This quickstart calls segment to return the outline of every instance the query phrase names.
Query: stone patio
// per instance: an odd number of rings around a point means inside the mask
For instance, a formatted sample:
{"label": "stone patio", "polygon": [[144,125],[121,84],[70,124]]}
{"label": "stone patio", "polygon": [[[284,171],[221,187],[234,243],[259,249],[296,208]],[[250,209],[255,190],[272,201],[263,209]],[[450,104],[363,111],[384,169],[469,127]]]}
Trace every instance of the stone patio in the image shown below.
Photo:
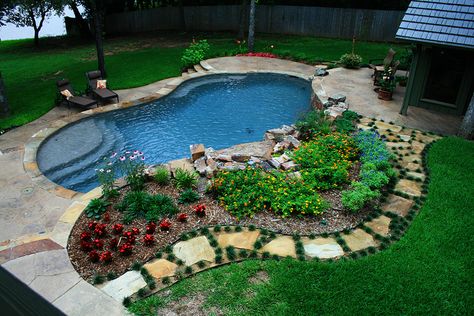
{"label": "stone patio", "polygon": [[[79,114],[77,110],[64,108],[55,108],[39,119],[0,136],[0,241],[0,264],[32,288],[69,315],[102,314],[120,315],[127,313],[118,301],[117,291],[107,294],[107,284],[105,292],[81,279],[70,263],[65,247],[72,226],[89,200],[102,194],[99,188],[85,194],[64,189],[53,184],[39,174],[35,162],[35,152],[29,146],[38,146],[41,139],[53,130],[77,119],[95,113],[130,106],[168,94],[182,81],[205,73],[266,71],[286,73],[306,77],[313,76],[314,67],[285,60],[245,57],[226,57],[203,61],[200,72],[169,79],[139,88],[119,91],[122,103]],[[417,160],[421,162],[421,152],[426,144],[437,138],[407,129],[402,129],[401,125],[421,129],[436,128],[432,131],[449,134],[455,131],[458,121],[447,116],[416,108],[409,108],[409,117],[399,116],[401,91],[396,92],[394,101],[386,103],[378,100],[372,90],[370,72],[366,69],[355,70],[331,69],[330,75],[321,79],[320,85],[328,95],[340,92],[348,96],[349,108],[366,116],[392,121],[400,128],[400,133],[407,136],[395,146],[414,151]],[[192,265],[201,260],[214,261],[214,251],[205,238],[199,240],[199,247],[185,247],[198,241],[192,240],[174,246],[175,255]],[[305,241],[305,253],[311,257],[329,258],[341,256],[341,249],[331,240]],[[295,243],[291,237],[281,235],[264,245],[261,251],[276,255],[296,257]],[[344,237],[347,243],[359,250],[376,244],[370,234],[358,230]],[[402,200],[397,194],[384,209],[405,217],[410,207],[410,200]],[[419,182],[404,179],[397,185],[396,190],[414,197],[421,195]],[[248,249],[250,244],[242,235],[221,237],[219,243]],[[156,266],[156,277],[172,273],[168,263],[161,261],[159,265],[168,264],[165,274]],[[135,274],[133,289],[138,289],[137,284],[143,285]],[[377,122],[379,128],[389,136],[383,122]],[[374,223],[375,227],[386,225],[386,220]],[[370,128],[368,120],[361,123],[361,127]],[[128,296],[132,291],[128,288],[123,290]],[[198,249],[203,250],[197,253],[193,250]],[[253,240],[257,237],[248,235]]]}

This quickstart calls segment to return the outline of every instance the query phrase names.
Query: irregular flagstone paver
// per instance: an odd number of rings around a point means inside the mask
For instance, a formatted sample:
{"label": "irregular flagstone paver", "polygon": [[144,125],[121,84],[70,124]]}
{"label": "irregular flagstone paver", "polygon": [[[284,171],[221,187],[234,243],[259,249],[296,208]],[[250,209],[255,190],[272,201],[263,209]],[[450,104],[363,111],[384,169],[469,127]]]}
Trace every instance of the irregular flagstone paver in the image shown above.
{"label": "irregular flagstone paver", "polygon": [[86,203],[78,202],[73,202],[73,203],[65,212],[60,218],[59,221],[66,223],[72,223],[74,224],[81,214],[86,207],[87,205]]}
{"label": "irregular flagstone paver", "polygon": [[267,252],[273,255],[277,255],[283,257],[291,256],[292,257],[296,257],[296,252],[294,240],[291,236],[279,236],[267,244],[259,250],[260,253]]}
{"label": "irregular flagstone paver", "polygon": [[85,281],[81,280],[63,295],[54,301],[53,304],[67,315],[71,316],[96,315],[110,316],[121,315],[130,315],[124,308],[122,305],[99,289],[90,284]]}
{"label": "irregular flagstone paver", "polygon": [[109,282],[102,287],[102,291],[103,291],[119,302],[122,302],[123,298],[127,297],[135,293],[140,289],[147,285],[140,272],[136,271],[129,271],[124,274],[116,279]]}
{"label": "irregular flagstone paver", "polygon": [[381,208],[383,211],[388,212],[386,211],[392,212],[400,216],[406,216],[413,205],[414,201],[401,197],[397,195],[390,194],[388,197],[387,201]]}
{"label": "irregular flagstone paver", "polygon": [[102,188],[100,187],[98,187],[88,192],[81,197],[82,201],[87,201],[87,202],[91,200],[96,198],[100,198],[102,195]]}
{"label": "irregular flagstone paver", "polygon": [[418,179],[422,181],[424,181],[426,178],[425,174],[417,172],[412,171],[408,171],[406,174],[407,177],[412,177],[416,179]]}
{"label": "irregular flagstone paver", "polygon": [[383,215],[379,217],[378,217],[367,223],[365,223],[365,226],[367,226],[371,228],[374,232],[379,234],[383,236],[387,236],[389,232],[389,227],[391,220],[389,217]]}
{"label": "irregular flagstone paver", "polygon": [[213,248],[210,245],[208,240],[205,236],[201,236],[186,241],[182,241],[175,244],[173,248],[173,252],[177,258],[183,260],[185,264],[189,266],[194,264],[202,260],[210,262],[213,262],[215,255]]}
{"label": "irregular flagstone paver", "polygon": [[163,277],[169,276],[173,276],[175,273],[178,266],[178,265],[174,263],[164,259],[156,259],[144,265],[144,266],[147,270],[155,279],[159,279]]}
{"label": "irregular flagstone paver", "polygon": [[343,238],[346,242],[349,247],[352,251],[356,251],[364,249],[372,246],[375,247],[376,245],[374,240],[372,236],[361,229],[356,229],[349,234],[347,235],[343,235]]}
{"label": "irregular flagstone paver", "polygon": [[12,248],[7,249],[0,251],[0,264],[21,257],[28,255],[45,251],[63,249],[62,246],[49,239],[43,239],[41,240],[34,241],[16,246]]}
{"label": "irregular flagstone paver", "polygon": [[400,164],[401,166],[407,170],[412,171],[421,170],[421,165],[418,163],[402,161]]}
{"label": "irregular flagstone paver", "polygon": [[253,250],[253,246],[260,234],[256,229],[255,231],[245,231],[233,233],[223,233],[218,236],[217,240],[220,246],[224,248],[231,245],[237,248]]}
{"label": "irregular flagstone paver", "polygon": [[181,159],[175,160],[168,162],[169,168],[170,166],[170,170],[174,175],[174,173],[178,168],[181,169],[188,171],[194,172],[194,166],[190,160],[186,158]]}
{"label": "irregular flagstone paver", "polygon": [[410,180],[404,179],[400,179],[398,183],[396,185],[394,190],[399,191],[407,194],[410,196],[415,197],[419,197],[421,194],[421,184],[418,182]]}
{"label": "irregular flagstone paver", "polygon": [[425,144],[421,143],[422,142],[413,141],[411,144],[412,149],[415,153],[419,154],[424,150]]}
{"label": "irregular flagstone paver", "polygon": [[313,240],[306,238],[302,238],[305,251],[305,254],[311,257],[317,257],[322,259],[338,257],[344,255],[344,252],[341,246],[337,243],[335,239],[331,238],[317,238]]}
{"label": "irregular flagstone paver", "polygon": [[383,130],[390,130],[393,132],[397,133],[401,131],[402,129],[402,127],[397,125],[389,124],[384,122],[378,121],[376,121],[375,123],[375,127],[376,125],[378,129]]}

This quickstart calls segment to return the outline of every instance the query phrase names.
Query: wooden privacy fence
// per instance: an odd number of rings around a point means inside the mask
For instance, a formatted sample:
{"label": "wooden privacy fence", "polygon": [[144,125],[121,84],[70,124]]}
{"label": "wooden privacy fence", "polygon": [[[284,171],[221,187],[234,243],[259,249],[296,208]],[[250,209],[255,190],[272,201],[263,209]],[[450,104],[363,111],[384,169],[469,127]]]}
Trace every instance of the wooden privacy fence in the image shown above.
{"label": "wooden privacy fence", "polygon": [[[326,37],[349,38],[355,36],[360,39],[379,41],[394,41],[396,32],[403,16],[403,11],[366,10],[358,9],[267,5],[258,5],[256,13],[256,32],[306,35]],[[154,9],[119,13],[106,16],[105,31],[110,34],[144,32],[159,30],[174,30],[180,28],[180,12],[178,7],[166,7]],[[218,6],[192,6],[184,8],[185,25],[188,31],[237,31],[239,26],[240,6],[236,5],[220,5]]]}

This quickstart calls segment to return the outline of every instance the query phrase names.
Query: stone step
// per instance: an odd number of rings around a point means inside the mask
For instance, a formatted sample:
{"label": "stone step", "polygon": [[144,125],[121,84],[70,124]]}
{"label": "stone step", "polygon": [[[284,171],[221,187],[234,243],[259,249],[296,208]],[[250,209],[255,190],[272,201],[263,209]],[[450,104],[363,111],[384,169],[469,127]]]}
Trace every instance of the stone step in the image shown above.
{"label": "stone step", "polygon": [[387,236],[388,235],[390,230],[389,227],[391,220],[389,217],[383,215],[377,218],[376,218],[369,222],[365,223],[365,225],[373,230],[373,232],[379,234],[383,236]]}
{"label": "stone step", "polygon": [[344,240],[345,240],[348,247],[353,251],[357,251],[368,248],[369,247],[375,247],[376,245],[374,238],[372,236],[361,229],[357,229],[348,234],[349,235],[344,235],[342,236]]}
{"label": "stone step", "polygon": [[344,252],[342,248],[336,241],[334,238],[325,238],[319,237],[315,239],[302,238],[302,240],[305,252],[306,255],[312,258],[316,257],[322,259],[326,259],[339,257],[344,255]]}
{"label": "stone step", "polygon": [[205,73],[208,71],[204,69],[201,65],[197,64],[193,66],[195,71],[201,73]]}
{"label": "stone step", "polygon": [[192,74],[197,72],[193,69],[191,68],[188,68],[187,71],[188,74]]}
{"label": "stone step", "polygon": [[125,297],[128,297],[139,291],[140,289],[145,287],[147,284],[140,273],[141,272],[135,271],[130,271],[117,278],[109,282],[102,287],[102,291],[103,291],[113,298],[119,302],[122,302]]}

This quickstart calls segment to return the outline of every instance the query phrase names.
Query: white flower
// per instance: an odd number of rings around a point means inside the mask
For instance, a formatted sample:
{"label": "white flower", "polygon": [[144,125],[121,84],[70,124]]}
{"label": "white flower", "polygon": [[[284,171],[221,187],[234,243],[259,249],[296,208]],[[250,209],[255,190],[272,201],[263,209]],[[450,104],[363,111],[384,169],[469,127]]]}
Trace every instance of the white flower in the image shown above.
{"label": "white flower", "polygon": [[143,162],[145,160],[145,156],[142,156],[141,159]]}
{"label": "white flower", "polygon": [[100,169],[99,172],[104,172],[104,169]]}
{"label": "white flower", "polygon": [[110,173],[112,171],[109,169],[105,172]]}
{"label": "white flower", "polygon": [[117,156],[117,152],[116,152],[112,153],[113,154],[109,157],[112,158],[113,158]]}
{"label": "white flower", "polygon": [[137,157],[135,155],[131,155],[129,158],[131,160],[133,160]]}
{"label": "white flower", "polygon": [[121,161],[125,161],[126,157],[124,156],[122,156],[118,159]]}
{"label": "white flower", "polygon": [[109,166],[114,165],[112,164],[114,163],[110,162],[106,164]]}
{"label": "white flower", "polygon": [[134,153],[132,154],[136,155],[140,152],[137,150],[136,150],[132,152]]}
{"label": "white flower", "polygon": [[132,152],[128,151],[125,151],[125,154],[130,154]]}

